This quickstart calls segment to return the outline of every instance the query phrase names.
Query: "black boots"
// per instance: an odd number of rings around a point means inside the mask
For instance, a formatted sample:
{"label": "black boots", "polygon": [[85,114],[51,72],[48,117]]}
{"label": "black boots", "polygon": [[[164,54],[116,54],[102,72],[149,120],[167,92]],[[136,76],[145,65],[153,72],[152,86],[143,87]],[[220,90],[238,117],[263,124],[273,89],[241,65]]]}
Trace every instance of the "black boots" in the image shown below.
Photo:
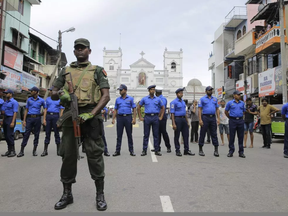
{"label": "black boots", "polygon": [[37,150],[37,146],[34,146],[33,149],[33,156],[37,156],[38,155],[36,151]]}
{"label": "black boots", "polygon": [[6,156],[9,157],[15,157],[16,156],[15,147],[16,146],[11,146],[10,153]]}
{"label": "black boots", "polygon": [[218,148],[218,146],[214,146],[214,155],[215,157],[219,157]]}
{"label": "black boots", "polygon": [[41,153],[41,157],[47,156],[48,154],[48,150],[47,152],[48,148],[48,144],[44,144],[44,150],[42,154]]}
{"label": "black boots", "polygon": [[60,200],[55,204],[54,209],[57,210],[63,209],[67,207],[67,205],[71,204],[72,203],[73,203],[72,187],[72,183],[63,183],[63,194]]}
{"label": "black boots", "polygon": [[98,211],[105,211],[107,208],[107,204],[105,200],[104,193],[104,181],[103,179],[99,179],[95,181],[96,191],[96,207]]}
{"label": "black boots", "polygon": [[3,154],[0,155],[3,157],[5,157],[9,155],[11,151],[11,146],[8,146],[8,151]]}
{"label": "black boots", "polygon": [[201,156],[205,156],[205,155],[203,151],[203,146],[199,145],[199,155]]}
{"label": "black boots", "polygon": [[26,147],[22,146],[21,145],[21,149],[18,155],[16,156],[19,157],[20,157],[24,156],[24,148]]}
{"label": "black boots", "polygon": [[59,151],[60,144],[56,144],[57,148],[57,156],[60,156]]}

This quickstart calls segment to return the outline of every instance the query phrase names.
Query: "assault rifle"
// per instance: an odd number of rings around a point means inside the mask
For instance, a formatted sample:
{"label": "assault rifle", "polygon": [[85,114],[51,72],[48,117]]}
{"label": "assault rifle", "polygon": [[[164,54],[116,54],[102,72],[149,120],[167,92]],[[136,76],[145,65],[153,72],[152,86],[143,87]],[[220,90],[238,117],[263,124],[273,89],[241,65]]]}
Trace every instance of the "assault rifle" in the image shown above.
{"label": "assault rifle", "polygon": [[[62,75],[65,79],[67,74],[68,75],[70,76],[70,81],[66,81],[68,85],[68,90],[70,97],[71,101],[70,102],[70,109],[67,113],[68,115],[72,117],[73,127],[74,134],[76,147],[77,149],[77,157],[80,161],[79,148],[81,145],[81,135],[80,124],[80,120],[78,116],[79,114],[78,107],[78,103],[76,95],[74,93],[74,87],[71,73],[69,72]],[[61,92],[60,90],[59,94],[64,93],[63,91]],[[68,116],[66,115],[65,115],[66,117]],[[58,126],[60,126],[59,123]]]}

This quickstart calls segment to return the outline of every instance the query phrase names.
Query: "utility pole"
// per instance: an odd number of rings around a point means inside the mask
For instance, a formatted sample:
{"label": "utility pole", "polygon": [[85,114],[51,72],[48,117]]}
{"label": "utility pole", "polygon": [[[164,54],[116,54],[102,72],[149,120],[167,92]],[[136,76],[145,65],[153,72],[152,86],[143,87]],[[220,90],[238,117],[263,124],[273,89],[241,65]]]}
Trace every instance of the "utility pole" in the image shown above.
{"label": "utility pole", "polygon": [[284,18],[283,11],[285,6],[284,4],[284,0],[279,0],[280,7],[279,8],[280,29],[281,45],[281,60],[282,78],[283,82],[282,85],[282,92],[283,104],[287,103],[287,77],[286,73],[287,69],[286,57],[286,53],[285,34],[285,29],[286,25],[284,28]]}

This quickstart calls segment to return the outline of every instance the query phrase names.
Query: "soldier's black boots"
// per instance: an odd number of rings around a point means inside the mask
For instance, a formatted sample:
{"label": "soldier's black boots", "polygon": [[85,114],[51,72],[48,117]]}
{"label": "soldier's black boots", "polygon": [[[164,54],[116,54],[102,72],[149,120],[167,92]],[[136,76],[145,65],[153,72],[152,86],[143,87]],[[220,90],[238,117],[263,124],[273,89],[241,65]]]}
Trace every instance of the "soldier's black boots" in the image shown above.
{"label": "soldier's black boots", "polygon": [[37,151],[37,146],[34,146],[33,149],[33,156],[37,156],[38,155],[36,149]]}
{"label": "soldier's black boots", "polygon": [[205,155],[203,151],[203,146],[199,145],[199,155],[201,156],[205,156]]}
{"label": "soldier's black boots", "polygon": [[15,147],[16,146],[11,146],[10,153],[6,156],[9,157],[15,157],[16,156]]}
{"label": "soldier's black boots", "polygon": [[8,151],[3,154],[0,155],[3,157],[5,157],[9,155],[11,151],[11,146],[8,146]]}
{"label": "soldier's black boots", "polygon": [[104,193],[104,181],[103,179],[99,179],[95,181],[96,191],[96,207],[98,211],[105,211],[107,208],[107,204],[105,200]]}
{"label": "soldier's black boots", "polygon": [[20,157],[24,156],[24,148],[26,147],[22,146],[21,145],[21,149],[18,155],[16,156],[19,157]]}
{"label": "soldier's black boots", "polygon": [[48,154],[48,144],[44,144],[44,150],[42,154],[41,153],[41,157],[47,156]]}
{"label": "soldier's black boots", "polygon": [[60,200],[55,204],[54,209],[57,210],[63,209],[67,207],[67,205],[71,204],[72,203],[73,203],[72,187],[72,183],[63,183],[63,194]]}
{"label": "soldier's black boots", "polygon": [[214,155],[215,157],[219,157],[218,148],[218,146],[214,146]]}

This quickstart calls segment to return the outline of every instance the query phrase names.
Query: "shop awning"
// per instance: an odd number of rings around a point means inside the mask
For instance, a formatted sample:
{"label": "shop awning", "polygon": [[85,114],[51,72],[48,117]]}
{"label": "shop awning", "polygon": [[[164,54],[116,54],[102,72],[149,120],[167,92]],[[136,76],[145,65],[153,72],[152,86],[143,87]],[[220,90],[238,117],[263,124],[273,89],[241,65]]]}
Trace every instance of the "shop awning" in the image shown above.
{"label": "shop awning", "polygon": [[248,4],[260,4],[261,2],[261,0],[249,0],[246,2],[246,6]]}
{"label": "shop awning", "polygon": [[279,11],[278,8],[278,4],[279,3],[276,2],[272,3],[265,5],[263,9],[250,20],[251,23],[258,20],[266,20],[266,22],[268,22],[272,20],[278,20]]}

